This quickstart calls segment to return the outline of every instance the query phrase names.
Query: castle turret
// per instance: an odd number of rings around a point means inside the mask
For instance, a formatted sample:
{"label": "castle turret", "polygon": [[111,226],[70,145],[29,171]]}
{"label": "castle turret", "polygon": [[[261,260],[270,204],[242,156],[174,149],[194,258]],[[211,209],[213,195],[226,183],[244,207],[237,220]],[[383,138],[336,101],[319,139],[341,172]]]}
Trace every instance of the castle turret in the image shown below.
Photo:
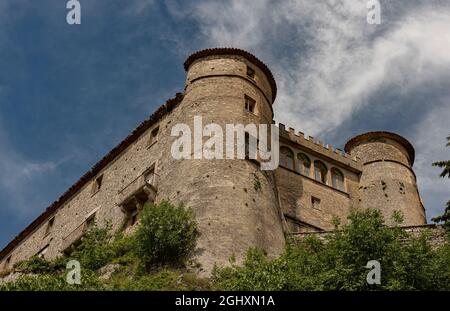
{"label": "castle turret", "polygon": [[[214,263],[227,264],[229,257],[235,255],[239,262],[249,247],[260,247],[269,254],[278,255],[284,247],[284,237],[279,212],[279,207],[273,183],[273,172],[261,171],[257,161],[232,159],[195,159],[196,147],[192,145],[192,159],[176,160],[170,155],[170,146],[176,138],[173,138],[163,156],[164,162],[159,187],[160,193],[164,193],[166,199],[189,206],[194,210],[201,234],[198,243],[198,260],[207,271],[213,267]],[[258,59],[250,53],[237,49],[220,48],[204,50],[194,53],[185,62],[187,77],[184,98],[178,109],[173,112],[174,116],[170,126],[182,123],[187,124],[194,132],[194,117],[201,117],[203,126],[213,123],[219,125],[225,133],[226,124],[272,124],[273,116],[272,104],[276,95],[276,85],[270,70]],[[203,136],[203,143],[209,138]]]}
{"label": "castle turret", "polygon": [[404,219],[403,225],[418,225],[426,223],[425,212],[417,187],[415,174],[412,168],[414,161],[415,152],[413,147],[409,141],[394,133],[377,131],[379,132],[370,132],[356,136],[348,141],[345,146],[345,151],[360,159],[363,165],[363,170],[360,181],[361,203],[361,207],[381,209],[387,224],[392,224],[392,213],[396,210],[402,212]]}

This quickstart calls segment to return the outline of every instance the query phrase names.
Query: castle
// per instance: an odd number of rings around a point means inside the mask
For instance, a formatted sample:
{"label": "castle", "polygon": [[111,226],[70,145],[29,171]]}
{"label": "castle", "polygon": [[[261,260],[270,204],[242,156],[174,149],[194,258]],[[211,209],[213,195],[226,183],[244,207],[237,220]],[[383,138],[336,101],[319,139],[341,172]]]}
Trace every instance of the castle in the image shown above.
{"label": "castle", "polygon": [[255,56],[243,50],[228,48],[216,48],[203,50],[190,55],[184,64],[187,76],[184,92],[178,94],[163,105],[83,176],[0,252],[0,270],[7,269],[17,262],[35,255],[45,258],[53,258],[68,252],[94,222],[101,224],[110,220],[114,230],[132,230],[137,221],[137,216],[144,203],[165,200],[190,207],[194,210],[201,234],[198,243],[198,260],[207,272],[216,264],[226,264],[230,255],[237,255],[238,261],[249,247],[255,246],[265,249],[269,255],[280,254],[285,244],[285,234],[300,232],[321,232],[334,229],[333,219],[338,216],[344,224],[351,209],[374,208],[381,210],[389,224],[394,209],[403,212],[405,226],[418,226],[426,224],[425,210],[420,198],[413,169],[414,148],[406,139],[396,134],[382,131],[365,133],[350,139],[345,146],[345,153],[279,123],[280,166],[272,171],[262,171],[257,160],[206,159],[176,160],[171,155],[171,145],[175,138],[171,136],[171,126],[181,123],[192,125],[195,116],[201,116],[205,123],[228,124],[273,124],[273,105],[277,91],[276,83],[269,68]]}

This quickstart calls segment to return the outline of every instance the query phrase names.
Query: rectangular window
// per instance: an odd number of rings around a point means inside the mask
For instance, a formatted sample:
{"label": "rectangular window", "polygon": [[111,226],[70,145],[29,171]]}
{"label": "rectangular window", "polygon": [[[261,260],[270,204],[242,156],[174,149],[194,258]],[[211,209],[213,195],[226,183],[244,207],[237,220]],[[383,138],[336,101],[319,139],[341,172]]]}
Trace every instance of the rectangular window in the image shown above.
{"label": "rectangular window", "polygon": [[92,215],[87,218],[86,223],[85,230],[88,230],[94,227],[95,223],[96,213],[93,213]]}
{"label": "rectangular window", "polygon": [[137,207],[135,206],[133,207],[127,211],[128,217],[128,222],[126,226],[129,227],[135,225],[138,220],[138,215],[139,211]]}
{"label": "rectangular window", "polygon": [[100,189],[102,185],[103,174],[99,176],[95,179],[95,180],[93,184],[92,190],[92,194],[93,194],[97,193]]}
{"label": "rectangular window", "polygon": [[244,148],[245,154],[245,159],[248,160],[250,159],[255,160],[259,160],[257,151],[258,151],[259,140],[248,132],[245,132],[245,146],[244,144],[245,150]]}
{"label": "rectangular window", "polygon": [[320,199],[315,197],[311,197],[312,207],[316,209],[320,209],[320,204],[321,200]]}
{"label": "rectangular window", "polygon": [[46,236],[52,232],[50,231],[52,231],[55,219],[55,216],[54,216],[48,221],[47,225],[45,235]]}
{"label": "rectangular window", "polygon": [[246,95],[245,96],[245,110],[249,111],[247,112],[255,113],[256,101],[250,97]]}
{"label": "rectangular window", "polygon": [[250,159],[250,136],[248,132],[245,132],[245,159]]}
{"label": "rectangular window", "polygon": [[5,269],[9,267],[11,262],[12,255],[11,255],[6,259],[5,263],[4,268],[5,266]]}
{"label": "rectangular window", "polygon": [[157,138],[159,131],[159,126],[155,128],[151,131],[150,136],[149,144],[150,146],[154,144],[157,140]]}
{"label": "rectangular window", "polygon": [[125,213],[126,218],[125,219],[125,225],[124,229],[130,227],[134,225],[138,222],[139,216],[140,211],[142,211],[144,205],[148,200],[148,195],[146,195],[145,191],[141,191],[135,194],[135,195],[122,205],[122,212]]}
{"label": "rectangular window", "polygon": [[154,173],[155,171],[154,166],[153,166],[144,173],[145,183],[153,185],[154,183]]}
{"label": "rectangular window", "polygon": [[132,226],[137,222],[138,216],[138,210],[136,209],[131,213],[131,217],[130,224]]}
{"label": "rectangular window", "polygon": [[249,66],[247,66],[247,76],[252,79],[256,78],[255,77],[255,70]]}
{"label": "rectangular window", "polygon": [[49,244],[46,245],[46,246],[39,251],[36,255],[36,256],[40,258],[45,259],[45,255],[48,250],[49,246]]}

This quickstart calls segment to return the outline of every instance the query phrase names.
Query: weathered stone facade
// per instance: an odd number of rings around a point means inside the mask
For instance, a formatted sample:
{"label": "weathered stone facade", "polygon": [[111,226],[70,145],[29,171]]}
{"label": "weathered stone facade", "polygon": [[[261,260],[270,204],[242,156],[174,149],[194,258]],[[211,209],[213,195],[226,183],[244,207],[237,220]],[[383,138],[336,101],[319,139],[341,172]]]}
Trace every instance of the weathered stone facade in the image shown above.
{"label": "weathered stone facade", "polygon": [[216,264],[226,264],[230,255],[236,255],[239,261],[250,246],[263,247],[271,256],[280,253],[284,245],[284,233],[331,230],[333,217],[338,217],[344,222],[351,209],[366,207],[381,209],[387,217],[395,210],[402,210],[408,226],[426,224],[425,214],[417,188],[412,166],[414,160],[409,142],[397,135],[383,132],[372,132],[348,143],[346,149],[350,155],[318,142],[280,124],[281,166],[274,171],[262,171],[256,160],[241,160],[173,159],[170,148],[176,137],[171,136],[172,127],[183,122],[193,128],[194,116],[201,116],[204,124],[214,123],[224,127],[228,124],[273,124],[272,105],[276,95],[276,85],[270,70],[258,59],[245,51],[234,49],[212,49],[198,52],[190,56],[186,62],[187,78],[184,93],[170,100],[114,149],[6,247],[0,252],[0,269],[6,269],[19,261],[35,255],[51,258],[61,255],[77,242],[94,218],[100,225],[111,220],[114,230],[130,230],[134,224],[135,216],[146,201],[160,202],[165,199],[194,209],[201,233],[197,258],[207,272]]}
{"label": "weathered stone facade", "polygon": [[[411,238],[419,238],[423,234],[427,237],[427,241],[430,243],[431,247],[435,249],[445,245],[446,241],[446,236],[447,234],[445,229],[442,225],[430,224],[423,224],[425,225],[407,226],[403,226],[402,229],[406,231],[410,236],[401,242],[404,243],[409,243]],[[337,232],[335,231],[323,231],[321,232],[304,232],[294,233],[290,236],[300,241],[301,240],[313,236],[317,238],[322,241],[326,242],[328,238],[333,237],[331,236]]]}

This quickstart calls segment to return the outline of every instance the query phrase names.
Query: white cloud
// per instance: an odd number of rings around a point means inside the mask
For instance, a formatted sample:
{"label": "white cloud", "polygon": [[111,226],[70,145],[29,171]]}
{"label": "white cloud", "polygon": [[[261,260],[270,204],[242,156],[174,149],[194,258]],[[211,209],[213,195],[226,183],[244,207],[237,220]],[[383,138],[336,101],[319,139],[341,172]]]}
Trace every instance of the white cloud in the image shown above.
{"label": "white cloud", "polygon": [[[245,48],[254,48],[260,46],[264,38],[265,29],[271,25],[273,16],[268,15],[271,0],[261,0],[259,1],[240,1],[202,2],[197,4],[193,14],[200,21],[202,32],[210,39],[211,43],[224,46],[237,46]],[[269,19],[264,22],[265,17]]]}
{"label": "white cloud", "polygon": [[[450,81],[450,7],[438,1],[409,2],[405,5],[388,3],[382,6],[382,26],[368,25],[366,19],[367,10],[365,1],[356,0],[302,1],[244,1],[234,0],[227,2],[199,2],[186,13],[188,17],[195,18],[205,39],[204,46],[230,46],[244,48],[254,53],[268,63],[276,78],[279,90],[277,100],[274,107],[276,120],[315,136],[331,132],[351,120],[352,115],[369,103],[368,99],[385,88],[393,90],[400,96],[412,94],[423,85],[438,85],[443,81]],[[428,115],[423,121],[409,127],[416,128],[412,141],[416,148],[417,156],[415,168],[429,216],[434,216],[450,196],[448,180],[438,180],[438,170],[431,167],[433,161],[448,158],[448,151],[444,147],[444,138],[449,134],[450,104],[450,90],[444,90],[426,104]],[[397,105],[408,110],[408,102],[404,100],[386,103],[380,98],[379,106]],[[285,53],[279,49],[288,49]]]}
{"label": "white cloud", "polygon": [[[314,135],[333,130],[340,125],[365,104],[365,99],[385,85],[394,84],[401,86],[403,92],[427,80],[448,74],[450,66],[450,13],[448,9],[441,10],[435,6],[398,15],[399,20],[384,18],[388,26],[379,35],[377,26],[367,24],[366,19],[367,10],[365,2],[357,0],[343,1],[242,1],[235,0],[228,2],[200,2],[192,14],[197,20],[209,46],[235,46],[251,50],[268,62],[275,74],[279,88],[279,95],[274,107],[277,120]],[[292,50],[287,59],[279,58],[277,43],[286,43],[282,41],[287,39]]]}
{"label": "white cloud", "polygon": [[139,15],[143,13],[150,7],[154,5],[154,0],[133,0],[128,2],[128,10],[127,8],[126,13],[135,15]]}
{"label": "white cloud", "polygon": [[445,146],[447,142],[445,138],[450,134],[449,120],[450,112],[450,97],[447,97],[443,105],[431,111],[425,119],[418,124],[416,132],[413,139],[417,153],[414,170],[417,176],[419,189],[425,205],[427,209],[427,215],[429,219],[443,213],[445,204],[450,198],[450,181],[446,178],[440,178],[441,169],[431,167],[431,163],[437,161],[450,159],[450,148]]}
{"label": "white cloud", "polygon": [[2,208],[9,207],[15,207],[14,212],[21,214],[35,213],[36,204],[35,199],[40,195],[34,191],[38,188],[35,184],[36,180],[45,176],[56,169],[60,165],[68,159],[62,159],[56,162],[48,161],[42,162],[31,160],[16,151],[8,141],[5,129],[0,128],[0,146],[3,146],[0,150],[0,188],[7,196],[7,202],[3,202]]}

